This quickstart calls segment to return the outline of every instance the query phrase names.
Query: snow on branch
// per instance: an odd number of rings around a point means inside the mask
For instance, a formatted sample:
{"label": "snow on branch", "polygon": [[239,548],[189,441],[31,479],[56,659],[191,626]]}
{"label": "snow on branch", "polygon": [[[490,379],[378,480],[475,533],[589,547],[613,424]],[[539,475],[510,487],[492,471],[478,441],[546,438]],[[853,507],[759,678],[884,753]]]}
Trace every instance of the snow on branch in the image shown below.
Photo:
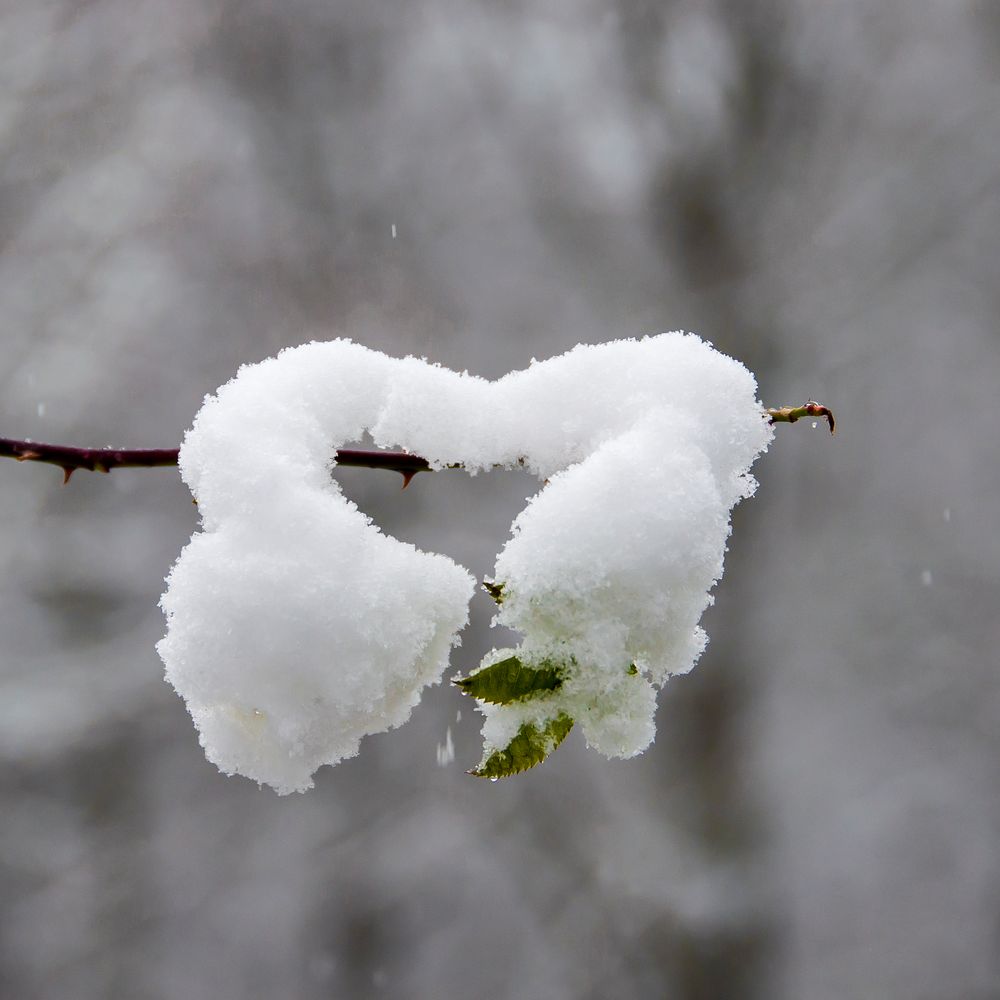
{"label": "snow on branch", "polygon": [[[186,701],[208,758],[226,773],[239,773],[286,793],[310,788],[316,768],[357,754],[361,738],[405,723],[425,686],[440,681],[466,622],[475,579],[444,554],[423,552],[381,532],[343,493],[330,471],[333,464],[389,469],[402,474],[405,486],[418,471],[522,466],[543,482],[515,521],[485,589],[498,605],[495,621],[524,637],[514,649],[495,649],[457,682],[485,716],[483,759],[470,773],[496,779],[542,762],[577,725],[590,745],[609,757],[634,757],[652,742],[657,691],[669,677],[691,670],[708,640],[698,622],[722,573],[732,507],[757,489],[749,467],[771,442],[774,423],[834,417],[821,403],[766,409],[757,401],[753,374],[693,335],[673,333],[576,349],[493,382],[410,358],[395,359],[344,340],[304,345],[246,367],[205,401],[180,449],[87,449],[0,439],[0,456],[55,465],[65,472],[178,465],[198,504],[201,525],[172,568],[161,602],[168,628],[158,647],[168,680]],[[342,448],[367,433],[384,452]]]}
{"label": "snow on branch", "polygon": [[369,433],[376,445],[401,447],[436,469],[459,464],[472,474],[498,466],[523,466],[545,484],[516,519],[492,573],[500,603],[495,621],[524,636],[518,648],[493,650],[480,665],[497,684],[469,682],[500,702],[476,699],[485,718],[483,760],[474,773],[496,778],[535,765],[555,748],[575,723],[591,745],[610,757],[640,753],[653,738],[656,691],[669,676],[690,670],[707,641],[698,623],[722,570],[731,507],[757,487],[748,469],[773,436],[748,369],[693,336],[678,333],[576,348],[493,382],[410,358],[394,359],[344,340],[308,344],[247,367],[206,401],[180,449],[180,470],[197,501],[202,524],[172,570],[162,602],[169,627],[159,647],[168,678],[186,700],[209,758],[227,773],[239,772],[284,792],[309,788],[315,769],[356,754],[362,737],[403,724],[426,686],[440,681],[466,620],[475,582],[467,570],[443,554],[423,552],[384,534],[343,493],[328,472],[332,450]]}

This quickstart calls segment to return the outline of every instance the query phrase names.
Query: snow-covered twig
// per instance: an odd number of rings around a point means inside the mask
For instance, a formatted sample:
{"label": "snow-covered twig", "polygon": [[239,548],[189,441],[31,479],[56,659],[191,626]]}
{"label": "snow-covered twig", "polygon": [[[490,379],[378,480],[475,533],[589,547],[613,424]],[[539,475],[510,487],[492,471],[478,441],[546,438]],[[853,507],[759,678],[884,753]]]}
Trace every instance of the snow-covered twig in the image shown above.
{"label": "snow-covered twig", "polygon": [[[143,468],[177,466],[179,449],[141,449],[81,448],[22,440],[0,438],[0,456],[53,465],[63,469],[65,485],[77,469],[106,473],[118,468],[135,467]],[[400,473],[404,479],[404,488],[418,472],[431,470],[430,464],[422,457],[399,451],[341,449],[336,452],[336,464],[341,466],[383,469]],[[811,400],[798,407],[767,408],[764,413],[772,423],[794,423],[805,417],[827,418],[831,434],[835,429],[835,420],[830,408]]]}

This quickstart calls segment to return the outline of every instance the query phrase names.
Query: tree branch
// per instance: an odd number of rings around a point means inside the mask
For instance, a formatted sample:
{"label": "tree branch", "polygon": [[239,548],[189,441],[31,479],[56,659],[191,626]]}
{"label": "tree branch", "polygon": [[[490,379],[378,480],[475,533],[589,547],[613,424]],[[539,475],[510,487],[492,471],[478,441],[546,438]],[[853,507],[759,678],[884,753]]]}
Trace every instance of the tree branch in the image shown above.
{"label": "tree branch", "polygon": [[[0,457],[9,457],[21,462],[28,461],[53,465],[63,469],[65,485],[77,469],[106,473],[118,468],[139,467],[144,468],[174,466],[178,464],[179,449],[147,449],[81,448],[0,438]],[[342,466],[384,469],[399,472],[407,484],[417,472],[431,470],[427,459],[404,452],[342,449],[336,452],[336,463]]]}
{"label": "tree branch", "polygon": [[0,457],[10,457],[22,462],[27,461],[49,464],[62,468],[64,473],[64,483],[68,482],[73,472],[79,469],[107,473],[114,468],[172,466],[177,465],[179,449],[102,449],[80,448],[0,438]]}
{"label": "tree branch", "polygon": [[[28,461],[53,465],[63,470],[65,485],[77,469],[106,473],[114,469],[131,467],[142,468],[177,466],[179,449],[147,449],[79,448],[28,441],[0,438],[0,457],[9,457],[21,462]],[[430,464],[422,457],[399,451],[377,451],[341,449],[336,452],[336,464],[340,466],[384,469],[397,472],[404,477],[404,489],[418,472],[431,470]],[[793,423],[804,417],[822,417],[828,420],[831,434],[835,428],[834,416],[829,408],[812,400],[798,407],[767,408],[764,413],[771,423]]]}

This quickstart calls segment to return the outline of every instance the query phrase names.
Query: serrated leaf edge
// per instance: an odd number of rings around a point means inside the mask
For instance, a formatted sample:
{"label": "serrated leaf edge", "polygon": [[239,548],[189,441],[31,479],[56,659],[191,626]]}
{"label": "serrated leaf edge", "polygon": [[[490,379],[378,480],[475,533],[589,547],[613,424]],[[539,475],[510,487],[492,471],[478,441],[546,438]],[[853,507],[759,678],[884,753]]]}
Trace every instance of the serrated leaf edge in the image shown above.
{"label": "serrated leaf edge", "polygon": [[[533,722],[523,723],[506,748],[497,749],[486,755],[478,767],[467,772],[473,776],[494,779],[512,776],[530,769],[543,762],[565,740],[575,722],[566,712],[560,712],[556,717],[547,721],[542,730]],[[514,747],[521,740],[525,745],[524,750],[514,751]],[[517,759],[528,761],[526,763],[515,765]]]}
{"label": "serrated leaf edge", "polygon": [[[562,686],[564,679],[561,669],[550,661],[544,659],[538,667],[526,666],[518,656],[509,656],[488,665],[463,678],[457,678],[452,681],[466,694],[481,702],[499,705],[523,702],[538,696],[551,694]],[[505,689],[513,689],[515,693],[505,693]],[[525,687],[521,687],[526,679],[530,683]]]}

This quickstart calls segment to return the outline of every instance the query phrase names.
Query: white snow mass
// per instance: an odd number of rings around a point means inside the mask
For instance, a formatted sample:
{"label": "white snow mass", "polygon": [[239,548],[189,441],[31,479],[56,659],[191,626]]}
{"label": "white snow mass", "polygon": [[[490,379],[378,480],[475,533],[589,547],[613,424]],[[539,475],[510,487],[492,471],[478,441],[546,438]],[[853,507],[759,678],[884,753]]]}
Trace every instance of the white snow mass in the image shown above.
{"label": "white snow mass", "polygon": [[304,345],[248,367],[206,400],[180,450],[180,471],[198,503],[203,526],[179,556],[162,599],[168,632],[158,645],[168,679],[187,702],[208,758],[226,773],[240,773],[285,793],[308,789],[316,768],[356,754],[361,738],[405,723],[425,686],[439,681],[462,628],[475,581],[461,565],[385,535],[342,493],[330,470],[337,449],[369,432],[379,447],[401,447],[436,466],[461,462],[470,472],[521,463],[548,482],[515,520],[512,536],[498,557],[494,579],[505,587],[497,621],[524,634],[518,654],[526,662],[546,658],[565,665],[566,681],[556,692],[515,705],[486,707],[486,747],[503,747],[524,721],[542,721],[563,710],[580,724],[589,744],[611,757],[640,753],[654,738],[655,691],[669,676],[690,670],[707,641],[697,623],[722,572],[731,508],[757,486],[747,470],[772,439],[750,372],[693,335],[673,333],[576,349],[493,382],[410,358],[394,359],[344,340]]}

